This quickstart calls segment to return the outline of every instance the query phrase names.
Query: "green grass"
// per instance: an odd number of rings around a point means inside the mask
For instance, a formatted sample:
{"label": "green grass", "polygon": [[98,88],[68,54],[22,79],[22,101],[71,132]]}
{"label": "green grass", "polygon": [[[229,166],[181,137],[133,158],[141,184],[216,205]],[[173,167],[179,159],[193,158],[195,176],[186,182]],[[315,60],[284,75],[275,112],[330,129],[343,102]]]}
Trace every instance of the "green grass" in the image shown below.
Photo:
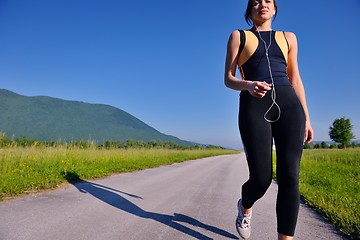
{"label": "green grass", "polygon": [[[64,147],[47,148],[43,147],[33,147],[27,148],[13,147],[0,149],[0,200],[29,192],[54,188],[67,181],[64,177],[75,172],[82,179],[100,178],[115,173],[134,171],[194,159],[218,155],[237,153],[236,151],[216,149],[182,150],[156,149],[112,149],[108,150],[102,149],[68,149]],[[333,223],[344,233],[356,239],[360,238],[360,149],[336,149],[332,150],[304,150],[301,163],[300,180],[300,191],[303,198],[307,203],[318,211],[326,218]]]}
{"label": "green grass", "polygon": [[300,182],[300,192],[302,197],[306,203],[314,208],[319,212],[327,219],[338,227],[344,233],[355,239],[360,239],[360,148],[355,149],[313,150],[304,150],[303,156],[301,161]]}
{"label": "green grass", "polygon": [[90,179],[103,177],[115,173],[135,171],[188,160],[201,158],[218,155],[236,153],[236,151],[216,149],[182,150],[158,149],[98,149],[94,148],[86,149],[68,149],[65,147],[57,147],[53,148],[45,147],[32,147],[28,148],[16,147],[0,149],[0,200],[17,196],[24,193],[55,188],[60,184],[66,182],[65,176],[69,173],[76,173],[81,179]]}

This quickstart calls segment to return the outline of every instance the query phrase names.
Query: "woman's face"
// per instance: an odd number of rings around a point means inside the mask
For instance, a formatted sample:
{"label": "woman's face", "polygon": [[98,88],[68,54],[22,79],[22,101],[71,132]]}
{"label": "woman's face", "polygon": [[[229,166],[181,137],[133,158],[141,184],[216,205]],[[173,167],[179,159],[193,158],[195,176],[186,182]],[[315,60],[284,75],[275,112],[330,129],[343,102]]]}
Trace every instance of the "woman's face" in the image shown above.
{"label": "woman's face", "polygon": [[272,18],[275,13],[276,9],[275,8],[274,1],[272,0],[254,0],[253,3],[252,10],[251,15],[252,13],[252,18],[253,22],[259,22],[257,21],[263,22],[268,20]]}

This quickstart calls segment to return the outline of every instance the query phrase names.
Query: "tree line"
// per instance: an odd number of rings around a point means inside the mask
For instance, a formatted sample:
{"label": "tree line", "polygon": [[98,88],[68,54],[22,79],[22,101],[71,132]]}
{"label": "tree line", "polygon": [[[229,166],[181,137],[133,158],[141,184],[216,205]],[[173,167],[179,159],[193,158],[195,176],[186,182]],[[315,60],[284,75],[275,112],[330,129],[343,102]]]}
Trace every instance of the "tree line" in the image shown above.
{"label": "tree line", "polygon": [[[343,146],[337,143],[330,143],[323,141],[321,142],[317,142],[308,144],[304,144],[304,149],[340,149],[344,148]],[[356,148],[360,147],[360,143],[352,142],[349,144],[345,146],[348,148]]]}
{"label": "tree line", "polygon": [[88,149],[92,148],[105,149],[118,149],[139,148],[150,149],[154,148],[175,149],[225,149],[220,146],[210,145],[206,145],[194,144],[190,146],[185,146],[177,144],[173,142],[154,140],[148,142],[130,139],[125,141],[111,141],[107,140],[100,144],[93,140],[80,140],[64,141],[60,140],[54,141],[42,141],[30,139],[26,136],[19,138],[14,137],[11,139],[8,138],[4,132],[0,132],[0,148],[9,147],[65,147],[69,149],[73,148]]}

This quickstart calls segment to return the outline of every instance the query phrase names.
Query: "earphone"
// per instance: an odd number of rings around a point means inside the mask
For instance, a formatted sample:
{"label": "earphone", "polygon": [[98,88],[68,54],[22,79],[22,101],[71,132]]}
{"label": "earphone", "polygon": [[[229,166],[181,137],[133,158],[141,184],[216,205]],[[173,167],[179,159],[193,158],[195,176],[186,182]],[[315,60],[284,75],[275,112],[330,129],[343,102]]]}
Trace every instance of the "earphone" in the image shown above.
{"label": "earphone", "polygon": [[[269,70],[272,86],[271,95],[272,103],[269,108],[265,113],[264,115],[264,119],[268,122],[272,123],[278,121],[280,118],[281,114],[281,110],[279,105],[277,104],[276,99],[276,93],[274,81],[272,74],[272,71],[270,62],[269,57],[269,53],[268,51],[271,45],[272,41],[272,30],[270,33],[270,39],[269,44],[268,46],[261,36],[261,35],[256,25],[256,29],[258,33],[260,39],[264,44],[265,48],[265,52]],[[278,117],[274,120],[268,119],[266,116],[270,111],[273,107],[274,105],[276,106],[279,112]]]}

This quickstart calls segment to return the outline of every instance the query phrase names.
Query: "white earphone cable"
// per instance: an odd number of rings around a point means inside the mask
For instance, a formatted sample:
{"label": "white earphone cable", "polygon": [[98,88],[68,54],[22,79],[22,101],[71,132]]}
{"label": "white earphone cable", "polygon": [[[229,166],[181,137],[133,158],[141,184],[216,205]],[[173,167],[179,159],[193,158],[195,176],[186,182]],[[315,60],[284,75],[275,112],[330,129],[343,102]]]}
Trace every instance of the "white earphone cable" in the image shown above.
{"label": "white earphone cable", "polygon": [[[276,99],[276,93],[274,81],[272,73],[271,64],[270,65],[269,55],[268,51],[271,45],[272,41],[272,34],[271,36],[272,30],[270,33],[270,41],[268,46],[261,36],[261,35],[257,27],[256,28],[260,39],[264,44],[265,48],[265,52],[269,70],[270,76],[272,82],[272,86],[271,95],[272,103],[268,110],[265,112],[264,117],[265,120],[272,123],[278,121],[280,118],[281,114],[281,110],[279,105],[277,104]],[[274,105],[276,106],[279,112],[277,118],[274,120],[268,119],[266,116],[270,111],[272,109]]]}

